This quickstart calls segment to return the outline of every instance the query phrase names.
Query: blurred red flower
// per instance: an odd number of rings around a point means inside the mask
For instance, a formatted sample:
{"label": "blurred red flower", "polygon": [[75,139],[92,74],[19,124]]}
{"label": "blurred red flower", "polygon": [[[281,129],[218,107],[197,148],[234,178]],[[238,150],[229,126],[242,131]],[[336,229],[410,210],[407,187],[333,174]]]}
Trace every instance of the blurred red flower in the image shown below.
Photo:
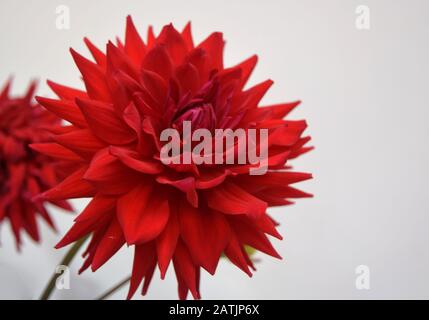
{"label": "blurred red flower", "polygon": [[[11,98],[9,94],[11,84],[10,80],[0,94],[0,224],[9,219],[18,249],[21,245],[21,234],[23,230],[37,243],[40,239],[37,221],[38,214],[54,229],[54,225],[42,201],[33,202],[32,198],[40,193],[49,189],[56,185],[64,176],[60,176],[60,161],[38,153],[30,149],[29,144],[49,141],[49,130],[53,130],[60,126],[61,119],[43,109],[39,104],[32,102],[36,83],[32,83],[24,96]],[[62,200],[52,200],[51,202],[64,209],[71,210],[70,204]]]}
{"label": "blurred red flower", "polygon": [[[280,104],[259,108],[258,104],[271,85],[270,79],[249,89],[243,89],[258,59],[254,56],[231,68],[225,68],[223,64],[224,41],[221,33],[215,32],[198,45],[194,45],[189,23],[180,34],[172,25],[166,25],[157,37],[149,27],[146,43],[142,39],[128,16],[124,42],[108,43],[105,54],[85,38],[85,42],[95,61],[90,61],[71,49],[71,53],[82,75],[86,90],[82,91],[48,82],[60,100],[39,97],[38,101],[49,110],[71,123],[64,132],[53,137],[57,143],[44,147],[49,154],[73,152],[80,167],[59,185],[40,196],[47,200],[93,197],[92,201],[77,218],[74,225],[56,247],[61,248],[90,234],[92,237],[84,254],[85,260],[81,272],[90,266],[94,272],[111,258],[124,244],[136,246],[128,299],[132,297],[144,278],[142,294],[145,295],[157,264],[163,279],[172,260],[178,282],[179,298],[185,299],[189,290],[194,298],[200,298],[199,283],[201,267],[214,275],[222,254],[251,277],[253,266],[245,249],[245,245],[280,259],[266,235],[282,238],[276,230],[276,224],[266,213],[267,207],[291,204],[289,199],[311,196],[289,185],[311,178],[311,174],[292,172],[285,162],[296,157],[311,149],[303,146],[311,139],[302,135],[306,127],[305,121],[282,120],[299,102]],[[249,175],[250,165],[163,164],[160,160],[160,132],[166,128],[180,128],[184,120],[191,121],[194,128],[269,128],[269,170],[265,175],[255,176]]]}

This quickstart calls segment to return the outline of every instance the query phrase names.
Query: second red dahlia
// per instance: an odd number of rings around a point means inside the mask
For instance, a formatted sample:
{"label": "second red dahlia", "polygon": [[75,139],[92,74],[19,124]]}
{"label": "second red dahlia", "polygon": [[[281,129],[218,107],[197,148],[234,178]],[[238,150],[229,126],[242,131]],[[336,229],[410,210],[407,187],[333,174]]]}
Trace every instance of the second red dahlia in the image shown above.
{"label": "second red dahlia", "polygon": [[[63,162],[48,156],[39,154],[28,146],[33,143],[50,142],[50,131],[58,129],[61,119],[43,109],[39,104],[33,102],[33,96],[35,88],[35,83],[31,84],[26,94],[18,97],[11,97],[9,92],[11,83],[9,81],[0,93],[0,225],[9,220],[16,242],[17,248],[20,248],[22,241],[22,232],[26,233],[35,241],[40,241],[39,229],[37,219],[42,218],[54,229],[53,223],[43,201],[32,201],[36,195],[51,188],[64,178],[65,167]],[[62,200],[51,200],[51,202],[64,209],[71,210],[69,204]]]}
{"label": "second red dahlia", "polygon": [[[311,138],[302,136],[306,126],[305,121],[282,120],[299,102],[259,107],[259,102],[272,84],[271,79],[248,89],[244,87],[258,59],[254,56],[231,68],[225,68],[223,62],[224,41],[221,33],[215,32],[198,45],[194,45],[189,24],[180,33],[171,25],[165,26],[157,37],[150,28],[144,43],[129,17],[124,42],[108,43],[104,52],[96,48],[89,40],[84,39],[95,61],[90,61],[71,49],[72,55],[81,73],[86,89],[82,91],[52,83],[49,84],[60,100],[38,98],[39,103],[72,124],[55,137],[55,144],[45,148],[49,154],[73,151],[78,169],[60,184],[42,195],[44,199],[53,200],[92,197],[92,201],[77,218],[74,225],[56,247],[63,247],[91,234],[91,239],[84,255],[86,259],[81,271],[90,267],[95,271],[111,258],[124,244],[135,246],[135,255],[128,298],[132,297],[144,278],[142,293],[146,293],[157,266],[163,279],[171,260],[178,280],[179,298],[185,299],[189,290],[194,298],[200,298],[199,283],[201,267],[213,275],[222,254],[250,276],[254,268],[244,246],[249,246],[274,257],[280,257],[271,244],[267,235],[282,239],[276,230],[276,224],[266,213],[267,207],[291,204],[291,199],[310,196],[289,185],[311,178],[310,174],[293,172],[285,163],[311,149],[304,146]],[[204,128],[212,131],[217,128],[265,128],[269,130],[268,171],[265,175],[253,176],[248,173],[252,165],[163,164],[160,160],[160,133],[167,128],[181,128],[185,121],[190,121],[193,128]]]}

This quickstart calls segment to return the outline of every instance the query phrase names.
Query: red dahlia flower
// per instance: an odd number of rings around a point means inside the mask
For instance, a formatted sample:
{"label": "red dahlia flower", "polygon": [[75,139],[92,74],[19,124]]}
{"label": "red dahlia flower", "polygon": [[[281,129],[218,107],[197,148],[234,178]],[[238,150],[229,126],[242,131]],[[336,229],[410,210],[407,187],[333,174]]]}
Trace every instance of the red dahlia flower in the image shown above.
{"label": "red dahlia flower", "polygon": [[[311,178],[311,174],[291,172],[285,161],[296,157],[311,149],[304,146],[311,138],[301,136],[306,127],[305,121],[282,120],[299,102],[281,104],[260,108],[258,103],[272,84],[269,80],[248,89],[244,87],[257,61],[256,55],[234,67],[225,68],[223,64],[224,41],[221,33],[215,32],[198,45],[194,45],[189,23],[180,34],[171,24],[164,27],[157,38],[150,27],[146,43],[142,39],[128,16],[124,43],[107,43],[106,54],[99,50],[88,39],[84,39],[95,61],[90,61],[71,49],[71,53],[82,75],[86,90],[82,91],[52,83],[49,84],[60,100],[38,98],[39,103],[72,124],[54,137],[55,143],[43,148],[51,155],[73,152],[80,167],[60,184],[41,196],[46,200],[92,197],[92,201],[77,218],[72,228],[58,244],[58,249],[89,235],[93,235],[84,256],[86,260],[80,272],[90,267],[95,271],[112,257],[124,244],[135,246],[134,262],[128,298],[132,297],[144,277],[143,294],[145,294],[157,265],[163,279],[172,260],[178,282],[179,297],[185,299],[189,290],[195,298],[200,298],[199,288],[200,268],[214,274],[222,254],[251,277],[253,266],[244,248],[248,246],[274,257],[280,258],[268,239],[267,234],[282,239],[276,230],[276,224],[266,213],[267,207],[291,204],[290,199],[310,196],[289,185]],[[160,132],[167,128],[180,128],[184,120],[191,121],[193,128],[267,128],[269,132],[268,173],[256,177],[249,174],[250,165],[163,164],[160,160]]]}
{"label": "red dahlia flower", "polygon": [[[43,203],[39,201],[33,203],[32,198],[38,194],[51,188],[59,182],[58,171],[60,163],[55,159],[37,153],[29,148],[29,144],[49,141],[49,135],[48,131],[60,125],[61,120],[37,104],[32,103],[33,94],[35,89],[35,83],[32,83],[26,94],[22,97],[16,98],[9,97],[10,82],[8,82],[0,94],[0,224],[5,220],[9,220],[19,250],[21,243],[21,232],[25,231],[36,243],[40,238],[36,218],[38,214],[54,229],[53,223]],[[63,200],[52,200],[51,202],[65,209],[71,210],[70,206]]]}

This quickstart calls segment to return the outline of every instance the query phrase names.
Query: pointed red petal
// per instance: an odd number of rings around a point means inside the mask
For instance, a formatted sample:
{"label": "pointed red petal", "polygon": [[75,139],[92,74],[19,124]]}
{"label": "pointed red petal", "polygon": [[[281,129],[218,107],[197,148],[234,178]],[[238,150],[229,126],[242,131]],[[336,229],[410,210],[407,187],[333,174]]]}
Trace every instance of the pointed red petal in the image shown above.
{"label": "pointed red petal", "polygon": [[233,103],[234,109],[238,112],[251,109],[256,108],[263,97],[272,85],[274,81],[270,80],[267,80],[263,82],[250,88],[241,94],[241,95],[234,99]]}
{"label": "pointed red petal", "polygon": [[133,190],[122,196],[118,201],[117,211],[118,219],[122,226],[128,244],[144,243],[154,239],[164,230],[169,218],[169,208],[168,201],[163,197],[161,192],[157,192],[153,190],[151,185],[146,184],[136,186]]}
{"label": "pointed red petal", "polygon": [[252,273],[249,269],[246,257],[245,256],[245,252],[236,237],[232,232],[231,235],[230,241],[228,245],[225,250],[225,254],[230,261],[242,270],[251,277],[252,277]]}
{"label": "pointed red petal", "polygon": [[123,245],[125,241],[121,227],[119,223],[115,217],[110,224],[103,237],[99,243],[97,247],[91,266],[92,271],[95,271],[99,268],[111,258]]}
{"label": "pointed red petal", "polygon": [[186,94],[189,92],[193,94],[200,89],[200,82],[198,70],[197,71],[196,67],[189,63],[186,63],[175,69],[175,75],[178,81],[181,89],[182,94]]}
{"label": "pointed red petal", "polygon": [[135,250],[133,266],[132,274],[130,284],[129,291],[126,299],[131,299],[140,284],[142,280],[147,274],[156,259],[156,250],[153,242],[149,242],[144,244],[138,245],[135,246]]}
{"label": "pointed red petal", "polygon": [[164,169],[163,165],[157,161],[153,160],[148,160],[138,159],[139,155],[137,152],[123,148],[110,146],[109,151],[110,149],[110,154],[116,157],[125,165],[132,169],[143,173],[150,174],[157,174],[161,173]]}
{"label": "pointed red petal", "polygon": [[161,43],[165,45],[167,49],[172,61],[174,65],[182,64],[188,52],[188,48],[186,43],[179,32],[174,28],[172,24],[168,25],[164,26],[158,38],[158,43]]}
{"label": "pointed red petal", "polygon": [[250,194],[243,189],[231,182],[227,182],[213,189],[207,190],[206,197],[210,208],[217,210],[226,213],[226,214],[237,215],[245,214],[250,216],[257,217],[265,213],[267,207],[266,203]]}
{"label": "pointed red petal", "polygon": [[48,80],[47,83],[48,85],[55,93],[60,99],[70,100],[74,101],[74,99],[78,97],[81,98],[87,98],[88,96],[86,92],[76,89],[58,84],[52,81]]}
{"label": "pointed red petal", "polygon": [[30,148],[36,151],[49,156],[55,158],[72,161],[80,161],[83,159],[68,149],[56,143],[37,143],[35,144],[29,144]]}
{"label": "pointed red petal", "polygon": [[89,220],[96,221],[109,212],[113,211],[116,207],[116,198],[103,195],[97,193],[89,203],[82,212],[83,213],[79,214],[75,220],[75,222],[83,222]]}
{"label": "pointed red petal", "polygon": [[109,102],[111,101],[111,97],[106,81],[105,74],[101,67],[88,60],[72,49],[70,49],[72,56],[82,75],[89,97],[98,100]]}
{"label": "pointed red petal", "polygon": [[191,28],[191,22],[189,21],[186,25],[181,34],[186,44],[187,44],[188,50],[192,50],[194,47]]}
{"label": "pointed red petal", "polygon": [[88,124],[92,131],[102,140],[110,144],[119,145],[127,144],[136,139],[136,135],[116,113],[111,105],[93,100],[76,99],[76,102],[85,117]]}
{"label": "pointed red petal", "polygon": [[179,235],[180,229],[176,211],[178,210],[173,206],[171,206],[170,218],[164,230],[157,239],[157,250],[158,262],[161,275],[161,278],[164,279],[169,264],[173,256],[175,250]]}
{"label": "pointed red petal", "polygon": [[97,64],[102,68],[105,69],[106,65],[106,55],[92,43],[89,39],[85,37],[84,40],[84,41],[86,45],[90,51]]}
{"label": "pointed red petal", "polygon": [[212,69],[223,70],[223,51],[225,42],[224,42],[222,33],[216,32],[211,34],[208,38],[198,45],[198,48],[202,48],[202,49],[206,50],[210,57],[212,62]]}
{"label": "pointed red petal", "polygon": [[241,88],[243,88],[247,82],[249,78],[257,63],[258,59],[257,55],[253,55],[253,56],[242,62],[233,68],[237,68],[242,71],[241,78]]}
{"label": "pointed red petal", "polygon": [[92,158],[96,152],[105,147],[105,144],[93,135],[91,131],[86,129],[79,130],[75,130],[61,135],[55,135],[54,140],[59,144],[85,158]]}
{"label": "pointed red petal", "polygon": [[135,26],[131,17],[132,16],[127,16],[126,26],[125,45],[125,51],[132,61],[139,67],[146,52],[146,47]]}
{"label": "pointed red petal", "polygon": [[[173,263],[178,281],[182,286],[182,287],[179,291],[186,295],[186,288],[190,290],[195,300],[196,299],[200,299],[200,296],[198,284],[197,277],[199,277],[198,271],[199,267],[195,266],[188,251],[186,247],[182,241],[178,241],[176,249],[173,260]],[[184,297],[181,293],[181,299]]]}
{"label": "pointed red petal", "polygon": [[180,205],[180,211],[179,218],[182,238],[188,249],[194,261],[206,269],[209,273],[214,274],[221,255],[228,243],[230,236],[230,232],[228,224],[222,214],[207,209],[203,210],[201,208],[197,209],[192,207],[186,202],[182,201]]}
{"label": "pointed red petal", "polygon": [[59,184],[53,188],[43,193],[40,197],[46,200],[62,200],[66,199],[77,198],[92,197],[94,194],[94,189],[87,181],[83,180],[83,176],[86,170],[86,166],[76,171]]}
{"label": "pointed red petal", "polygon": [[60,100],[50,99],[38,96],[36,99],[39,103],[47,109],[61,118],[79,127],[83,128],[88,127],[84,117],[79,109],[73,101],[64,100]]}
{"label": "pointed red petal", "polygon": [[261,231],[253,224],[252,220],[246,217],[242,216],[227,216],[228,220],[230,224],[240,243],[248,245],[257,250],[265,253],[276,258],[281,259],[281,257],[275,250],[265,234]]}
{"label": "pointed red petal", "polygon": [[142,68],[152,72],[156,73],[164,79],[164,81],[168,83],[172,73],[172,63],[168,53],[166,47],[162,45],[157,45],[147,53],[144,59],[142,64]]}
{"label": "pointed red petal", "polygon": [[99,187],[98,188],[103,194],[118,195],[130,191],[139,180],[139,175],[125,166],[115,157],[110,154],[108,148],[102,150],[94,156],[87,171],[85,172],[84,179],[88,181],[92,184]]}

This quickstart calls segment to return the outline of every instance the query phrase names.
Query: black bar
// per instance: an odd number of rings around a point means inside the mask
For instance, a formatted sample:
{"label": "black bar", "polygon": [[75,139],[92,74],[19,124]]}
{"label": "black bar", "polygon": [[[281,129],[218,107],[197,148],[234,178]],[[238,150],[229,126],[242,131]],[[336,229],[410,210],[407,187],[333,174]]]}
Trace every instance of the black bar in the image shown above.
{"label": "black bar", "polygon": [[426,314],[429,306],[429,301],[424,301],[352,300],[335,301],[331,300],[327,301],[317,300],[306,301],[296,300],[289,301],[273,300],[236,300],[232,301],[224,300],[182,301],[169,300],[165,301],[148,300],[136,301],[79,301],[75,300],[63,301],[0,301],[0,307],[3,315],[24,316],[30,312],[32,317],[39,315],[43,317],[52,316],[56,319],[69,318],[75,317],[76,320],[91,317],[91,319],[103,319],[107,317],[127,320],[154,319],[217,319],[221,320],[228,319],[297,319],[310,317],[317,319],[324,317],[339,317],[343,319],[358,318],[363,319],[376,316],[402,316],[409,318],[412,313],[418,312],[422,315]]}

